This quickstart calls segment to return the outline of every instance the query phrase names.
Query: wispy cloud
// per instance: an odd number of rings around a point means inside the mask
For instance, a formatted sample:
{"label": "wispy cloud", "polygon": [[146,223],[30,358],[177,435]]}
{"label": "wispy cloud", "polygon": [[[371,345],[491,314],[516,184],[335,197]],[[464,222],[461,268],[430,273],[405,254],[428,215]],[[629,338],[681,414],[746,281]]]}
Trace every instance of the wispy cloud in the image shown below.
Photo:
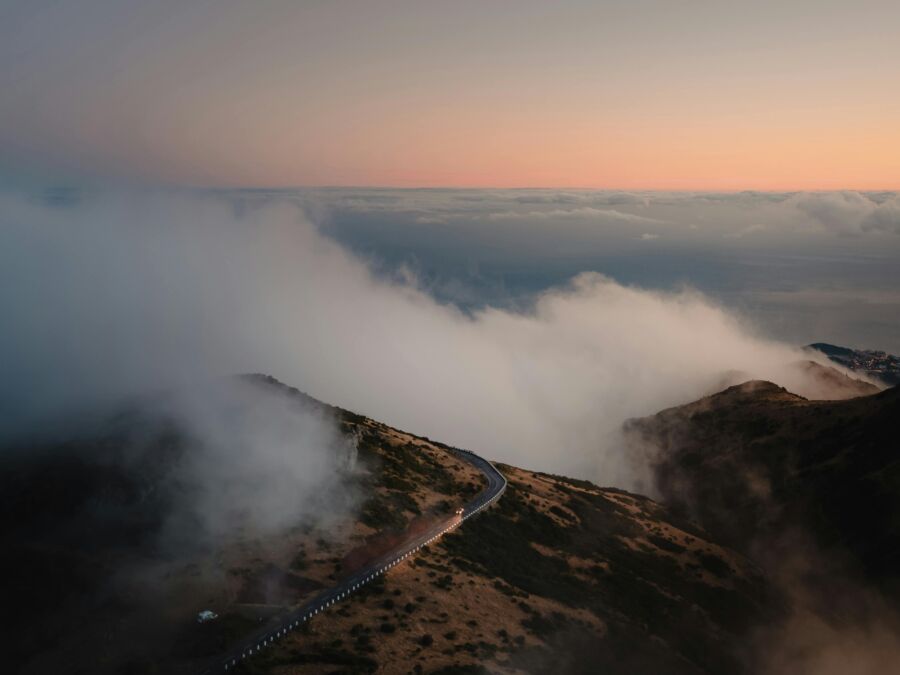
{"label": "wispy cloud", "polygon": [[845,192],[809,193],[800,195],[795,199],[796,207],[811,217],[825,229],[843,235],[859,235],[867,233],[881,233],[900,234],[900,196],[894,194],[882,195],[878,198],[858,192],[846,191]]}
{"label": "wispy cloud", "polygon": [[580,207],[571,209],[534,210],[528,211],[513,210],[494,212],[487,214],[486,219],[491,220],[529,219],[534,220],[585,219],[624,223],[657,224],[664,222],[657,219],[613,209],[603,209],[592,207]]}
{"label": "wispy cloud", "polygon": [[221,373],[248,371],[271,373],[324,399],[397,425],[515,463],[627,485],[616,438],[620,422],[703,394],[720,382],[722,371],[740,370],[804,393],[804,378],[784,369],[784,364],[800,356],[794,348],[758,338],[741,320],[695,291],[656,292],[622,285],[599,274],[582,274],[567,285],[542,292],[527,312],[490,307],[469,315],[435,300],[410,280],[376,278],[364,263],[318,231],[291,203],[259,204],[236,211],[230,198],[130,193],[94,195],[61,207],[6,193],[0,203],[0,301],[8,328],[0,336],[0,396],[4,427],[21,427],[55,410],[108,399],[129,391]]}

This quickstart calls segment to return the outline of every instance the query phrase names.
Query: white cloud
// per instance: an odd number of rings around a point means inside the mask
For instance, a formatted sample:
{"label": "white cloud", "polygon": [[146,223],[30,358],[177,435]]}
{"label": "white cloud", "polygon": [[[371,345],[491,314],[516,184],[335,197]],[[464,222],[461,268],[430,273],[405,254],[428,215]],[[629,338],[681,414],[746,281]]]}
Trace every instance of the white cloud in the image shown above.
{"label": "white cloud", "polygon": [[279,389],[234,377],[223,381],[196,383],[144,406],[145,414],[158,415],[176,424],[189,441],[189,447],[167,470],[173,474],[173,505],[161,533],[163,541],[179,551],[187,544],[207,544],[240,529],[262,535],[284,530],[305,517],[318,520],[344,514],[356,496],[342,480],[339,469],[349,467],[356,446],[341,435],[336,421],[326,413],[287,396]]}
{"label": "white cloud", "polygon": [[844,192],[810,193],[801,194],[795,198],[796,207],[813,218],[827,230],[846,235],[858,235],[869,232],[900,234],[900,196],[893,194],[879,200],[860,192],[846,191]]}
{"label": "white cloud", "polygon": [[741,239],[749,235],[765,231],[766,230],[766,226],[760,223],[754,223],[734,232],[728,232],[723,235],[727,238]]}
{"label": "white cloud", "polygon": [[419,224],[444,224],[448,222],[446,217],[438,215],[420,215],[415,218],[415,222]]}
{"label": "white cloud", "polygon": [[900,197],[895,196],[883,202],[869,212],[863,220],[861,226],[864,231],[877,232],[884,232],[896,234],[900,234]]}
{"label": "white cloud", "polygon": [[570,286],[542,293],[529,313],[488,308],[471,316],[436,301],[411,283],[377,280],[363,262],[323,236],[292,206],[248,208],[239,217],[225,200],[167,195],[102,195],[65,208],[49,207],[8,194],[0,198],[0,303],[7,328],[0,336],[0,401],[9,425],[73,402],[96,400],[171,381],[232,372],[267,372],[324,400],[505,461],[627,486],[617,435],[622,420],[695,398],[720,385],[722,372],[736,370],[780,383],[802,394],[808,383],[783,365],[801,356],[796,349],[756,337],[738,318],[689,289],[668,294],[624,286],[597,274],[579,275]]}
{"label": "white cloud", "polygon": [[656,219],[612,209],[601,209],[593,207],[580,207],[569,209],[555,209],[543,211],[539,210],[523,211],[519,210],[497,211],[485,215],[488,220],[532,219],[539,220],[578,219],[591,219],[625,223],[656,224],[664,222]]}

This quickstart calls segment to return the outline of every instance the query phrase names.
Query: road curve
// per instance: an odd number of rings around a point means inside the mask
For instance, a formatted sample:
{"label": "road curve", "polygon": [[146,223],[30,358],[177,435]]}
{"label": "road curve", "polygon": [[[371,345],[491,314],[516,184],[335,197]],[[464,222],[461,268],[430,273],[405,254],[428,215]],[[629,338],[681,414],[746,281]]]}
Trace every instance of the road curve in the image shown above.
{"label": "road curve", "polygon": [[284,617],[278,626],[269,626],[246,639],[226,655],[218,657],[201,672],[205,675],[230,670],[242,661],[256,654],[332,605],[346,598],[441,536],[459,526],[467,519],[477,514],[498,499],[506,489],[507,481],[494,465],[468,450],[447,449],[453,454],[480,470],[488,480],[488,486],[465,506],[461,517],[454,517],[436,525],[420,536],[387,554],[330,589],[325,590],[305,604]]}

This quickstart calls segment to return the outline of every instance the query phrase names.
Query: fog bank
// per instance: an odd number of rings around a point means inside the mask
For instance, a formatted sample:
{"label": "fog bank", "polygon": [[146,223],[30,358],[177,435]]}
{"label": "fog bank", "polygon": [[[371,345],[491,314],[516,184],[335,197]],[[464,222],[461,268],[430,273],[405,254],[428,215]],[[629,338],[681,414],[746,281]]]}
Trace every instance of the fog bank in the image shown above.
{"label": "fog bank", "polygon": [[175,553],[220,541],[224,537],[250,533],[257,537],[284,531],[303,521],[320,524],[347,514],[357,496],[343,478],[355,459],[355,442],[341,434],[336,420],[326,412],[272,387],[244,378],[229,378],[174,392],[159,398],[156,404],[141,409],[141,415],[169,425],[182,437],[186,449],[175,458],[164,483],[168,492],[168,515],[161,533],[161,545]]}
{"label": "fog bank", "polygon": [[0,432],[7,437],[25,432],[62,411],[87,410],[127,393],[233,372],[266,372],[329,403],[346,407],[388,423],[512,463],[629,487],[632,479],[620,460],[619,428],[623,420],[696,398],[718,387],[729,370],[776,382],[802,395],[812,386],[801,371],[784,367],[804,357],[796,348],[764,339],[737,317],[690,288],[658,293],[621,285],[597,273],[580,274],[567,286],[542,293],[525,313],[490,307],[469,315],[439,302],[418,287],[413,276],[397,274],[398,282],[375,277],[366,263],[323,235],[296,206],[270,200],[259,207],[230,201],[227,196],[125,191],[44,198],[8,191],[0,194],[0,301],[5,327],[0,336]]}

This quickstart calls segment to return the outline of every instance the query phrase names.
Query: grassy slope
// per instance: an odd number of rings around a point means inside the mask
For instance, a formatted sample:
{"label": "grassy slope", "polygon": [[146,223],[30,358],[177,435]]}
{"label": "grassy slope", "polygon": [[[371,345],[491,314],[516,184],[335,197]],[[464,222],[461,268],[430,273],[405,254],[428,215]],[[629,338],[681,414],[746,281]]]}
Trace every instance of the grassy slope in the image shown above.
{"label": "grassy slope", "polygon": [[[734,672],[739,670],[740,635],[769,615],[766,584],[747,560],[647,498],[505,466],[511,486],[498,504],[422,554],[393,569],[385,580],[317,618],[306,628],[249,663],[247,670],[266,673],[373,672],[462,672],[483,667],[506,672]],[[17,528],[16,559],[5,577],[20,589],[12,606],[32,600],[31,611],[20,623],[23,639],[16,654],[31,665],[26,672],[59,672],[83,663],[83,672],[192,672],[192,660],[218,651],[234,639],[298,603],[396,541],[420,520],[449,513],[482,488],[482,475],[446,452],[441,444],[404,433],[352,413],[323,406],[358,443],[359,462],[346,478],[361,497],[354,514],[321,527],[303,522],[276,536],[256,537],[240,533],[207,556],[168,571],[165,580],[97,596],[103,581],[127,555],[140,557],[142,537],[151,536],[157,521],[136,507],[141,477],[72,460],[78,469],[59,465],[59,455],[49,455],[15,474],[20,482],[3,490],[4,504],[35,526]],[[82,505],[99,499],[124,515],[126,537],[95,537],[90,548],[54,538],[46,524],[71,519],[70,526],[90,528],[97,523],[81,520]],[[153,461],[177,455],[180,440],[167,429],[150,448]],[[269,378],[254,381],[307,405],[323,405]],[[199,626],[192,619],[199,607],[212,607],[221,620]],[[125,442],[121,437],[97,439],[90,452]],[[166,611],[150,613],[142,602],[153,595]],[[47,534],[40,543],[22,535],[23,530]],[[44,652],[38,660],[28,656],[34,648]]]}
{"label": "grassy slope", "polygon": [[767,616],[765,584],[754,567],[739,555],[713,543],[693,525],[669,516],[661,506],[646,498],[577,481],[501,466],[511,485],[499,503],[417,558],[392,570],[383,583],[323,616],[243,668],[250,673],[380,672],[529,672],[563,673],[568,672],[739,672],[740,635]]}
{"label": "grassy slope", "polygon": [[[358,458],[355,467],[343,476],[346,492],[357,496],[347,511],[320,522],[299,521],[287,530],[266,535],[236,530],[214,550],[194,552],[190,559],[173,559],[154,545],[170,507],[164,497],[171,485],[165,466],[177,462],[187,445],[176,429],[149,424],[138,415],[94,437],[2,456],[4,472],[0,484],[4,546],[1,582],[4,599],[17,615],[6,657],[14,670],[39,673],[82,668],[84,672],[193,672],[198,659],[221,652],[230,642],[280,615],[403,538],[406,527],[449,514],[481,489],[485,479],[477,470],[447,454],[442,446],[392,429],[352,413],[324,405],[270,378],[250,378],[265,390],[294,398],[299,406],[319,406],[335,419],[344,433],[357,439]],[[221,618],[199,626],[194,619],[200,608],[212,608]],[[120,454],[135,453],[135,437],[140,438],[140,460],[120,461]]]}
{"label": "grassy slope", "polygon": [[894,388],[873,396],[842,401],[808,401],[767,382],[740,385],[696,402],[629,423],[628,430],[634,452],[648,452],[655,460],[658,485],[665,501],[678,512],[690,514],[721,539],[737,547],[773,542],[791,532],[805,532],[824,550],[841,553],[866,579],[896,591],[900,577],[900,464],[897,425],[900,414],[900,390]]}

